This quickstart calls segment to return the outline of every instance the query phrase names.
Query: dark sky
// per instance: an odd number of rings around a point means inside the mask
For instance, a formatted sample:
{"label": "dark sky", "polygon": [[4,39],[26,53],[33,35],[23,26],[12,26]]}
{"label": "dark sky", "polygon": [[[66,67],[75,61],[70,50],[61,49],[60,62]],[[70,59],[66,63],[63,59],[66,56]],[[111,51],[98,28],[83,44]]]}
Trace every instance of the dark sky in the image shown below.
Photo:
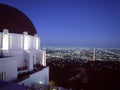
{"label": "dark sky", "polygon": [[0,0],[1,3],[4,3],[12,6],[15,7],[25,13],[31,20],[35,26],[39,35],[40,35],[41,41],[42,46],[60,46],[65,47],[69,46],[86,47],[108,47],[106,48],[113,47],[120,48],[120,0]]}

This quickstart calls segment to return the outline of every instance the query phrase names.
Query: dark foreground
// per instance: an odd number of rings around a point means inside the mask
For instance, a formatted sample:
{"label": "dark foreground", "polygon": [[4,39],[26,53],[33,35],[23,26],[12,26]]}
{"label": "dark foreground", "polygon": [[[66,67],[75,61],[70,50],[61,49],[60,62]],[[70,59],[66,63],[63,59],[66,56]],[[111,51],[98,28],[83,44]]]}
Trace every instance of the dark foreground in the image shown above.
{"label": "dark foreground", "polygon": [[48,61],[47,65],[50,66],[50,81],[55,81],[55,84],[59,86],[61,86],[65,88],[72,88],[72,90],[120,90],[120,62],[116,61],[87,61],[67,60],[54,60],[49,62]]}

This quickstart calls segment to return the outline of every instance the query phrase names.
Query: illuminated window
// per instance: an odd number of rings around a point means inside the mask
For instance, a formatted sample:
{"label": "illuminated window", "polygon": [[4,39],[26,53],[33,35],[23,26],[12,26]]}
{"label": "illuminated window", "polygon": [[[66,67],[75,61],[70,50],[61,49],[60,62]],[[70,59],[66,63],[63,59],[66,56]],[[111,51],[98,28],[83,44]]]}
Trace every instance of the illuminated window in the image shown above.
{"label": "illuminated window", "polygon": [[8,50],[9,48],[9,34],[7,29],[6,29],[4,30],[3,31],[3,39],[2,46],[3,50]]}

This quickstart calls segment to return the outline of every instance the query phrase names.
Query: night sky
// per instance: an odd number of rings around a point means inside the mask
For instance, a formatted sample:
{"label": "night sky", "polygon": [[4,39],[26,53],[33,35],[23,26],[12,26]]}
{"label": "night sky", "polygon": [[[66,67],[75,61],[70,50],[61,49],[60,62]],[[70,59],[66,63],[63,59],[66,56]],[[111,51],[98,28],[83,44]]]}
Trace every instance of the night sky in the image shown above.
{"label": "night sky", "polygon": [[38,33],[40,35],[42,47],[47,46],[56,46],[65,47],[92,47],[111,48],[120,48],[120,0],[0,0],[0,3],[6,4],[14,7],[20,10],[26,14],[31,20],[35,26]]}

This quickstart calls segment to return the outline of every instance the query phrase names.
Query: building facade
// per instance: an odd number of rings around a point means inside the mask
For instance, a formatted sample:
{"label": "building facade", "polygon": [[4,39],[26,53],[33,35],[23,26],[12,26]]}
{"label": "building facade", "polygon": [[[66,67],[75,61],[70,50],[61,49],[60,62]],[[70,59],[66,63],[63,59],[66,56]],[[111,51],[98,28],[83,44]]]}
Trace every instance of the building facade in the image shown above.
{"label": "building facade", "polygon": [[[15,80],[16,79],[18,74],[22,72],[34,71],[33,70],[35,65],[39,65],[46,66],[46,52],[40,48],[40,38],[38,35],[36,30],[34,26],[28,17],[23,13],[15,8],[12,7],[7,5],[0,4],[0,76],[2,76],[3,72],[5,72],[6,80],[7,81]],[[10,74],[10,70],[13,73],[15,74]],[[15,66],[11,69],[9,68],[13,66]]]}

